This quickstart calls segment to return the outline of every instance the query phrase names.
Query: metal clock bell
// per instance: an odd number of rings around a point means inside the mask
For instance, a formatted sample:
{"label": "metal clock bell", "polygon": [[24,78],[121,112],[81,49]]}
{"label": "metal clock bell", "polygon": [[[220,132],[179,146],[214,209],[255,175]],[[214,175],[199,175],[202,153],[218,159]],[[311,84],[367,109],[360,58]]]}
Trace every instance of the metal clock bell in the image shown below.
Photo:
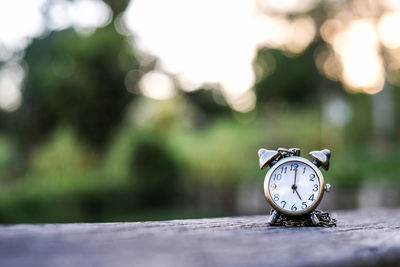
{"label": "metal clock bell", "polygon": [[306,218],[311,221],[313,225],[320,225],[320,218],[316,215],[315,210],[322,199],[324,192],[329,192],[331,188],[330,184],[325,184],[324,178],[319,168],[320,167],[326,171],[329,169],[329,162],[331,154],[330,150],[326,149],[319,151],[309,152],[312,162],[307,159],[300,156],[300,149],[296,148],[272,150],[261,148],[258,152],[260,169],[265,169],[268,165],[270,168],[266,174],[264,182],[264,192],[267,200],[273,209],[268,221],[269,225],[274,225],[280,217],[289,218]]}

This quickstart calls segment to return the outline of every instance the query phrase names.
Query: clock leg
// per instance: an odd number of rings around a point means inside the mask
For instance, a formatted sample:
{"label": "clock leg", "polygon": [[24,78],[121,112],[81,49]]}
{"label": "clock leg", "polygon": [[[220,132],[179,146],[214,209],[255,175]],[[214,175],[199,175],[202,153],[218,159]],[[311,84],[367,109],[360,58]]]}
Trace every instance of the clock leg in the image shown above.
{"label": "clock leg", "polygon": [[271,225],[275,224],[275,223],[277,220],[279,215],[277,211],[275,210],[274,209],[268,220],[268,224]]}
{"label": "clock leg", "polygon": [[310,215],[311,220],[314,225],[318,225],[320,221],[319,220],[317,216],[316,216],[314,212],[313,211]]}

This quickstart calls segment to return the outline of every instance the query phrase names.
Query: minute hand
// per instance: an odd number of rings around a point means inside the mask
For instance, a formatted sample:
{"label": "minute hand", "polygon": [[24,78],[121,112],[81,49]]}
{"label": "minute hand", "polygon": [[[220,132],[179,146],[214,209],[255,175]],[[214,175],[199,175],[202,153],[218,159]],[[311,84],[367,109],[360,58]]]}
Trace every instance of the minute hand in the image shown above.
{"label": "minute hand", "polygon": [[297,169],[295,169],[294,183],[292,187],[293,191],[294,194],[297,188],[296,182],[297,174]]}

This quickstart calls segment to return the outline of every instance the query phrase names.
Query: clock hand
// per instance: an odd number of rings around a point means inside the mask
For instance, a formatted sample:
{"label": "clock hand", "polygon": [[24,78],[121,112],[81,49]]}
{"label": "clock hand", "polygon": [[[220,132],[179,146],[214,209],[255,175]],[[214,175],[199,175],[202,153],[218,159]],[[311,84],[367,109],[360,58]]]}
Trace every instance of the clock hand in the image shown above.
{"label": "clock hand", "polygon": [[300,200],[302,200],[302,199],[299,194],[296,188],[295,191],[297,194]]}
{"label": "clock hand", "polygon": [[297,189],[296,181],[297,173],[297,169],[295,169],[294,184],[292,185],[293,193],[294,194],[296,189]]}

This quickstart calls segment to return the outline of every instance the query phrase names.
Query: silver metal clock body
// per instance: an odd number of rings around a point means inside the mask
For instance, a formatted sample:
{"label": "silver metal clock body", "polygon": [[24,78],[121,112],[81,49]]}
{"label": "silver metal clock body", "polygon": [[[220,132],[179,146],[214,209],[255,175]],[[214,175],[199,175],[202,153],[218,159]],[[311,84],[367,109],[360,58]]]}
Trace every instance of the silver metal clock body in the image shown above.
{"label": "silver metal clock body", "polygon": [[322,199],[325,189],[325,185],[324,178],[317,166],[306,159],[298,156],[289,156],[281,159],[274,164],[268,171],[265,177],[264,184],[264,192],[268,202],[275,210],[281,213],[292,216],[302,215],[310,213],[316,208]]}

